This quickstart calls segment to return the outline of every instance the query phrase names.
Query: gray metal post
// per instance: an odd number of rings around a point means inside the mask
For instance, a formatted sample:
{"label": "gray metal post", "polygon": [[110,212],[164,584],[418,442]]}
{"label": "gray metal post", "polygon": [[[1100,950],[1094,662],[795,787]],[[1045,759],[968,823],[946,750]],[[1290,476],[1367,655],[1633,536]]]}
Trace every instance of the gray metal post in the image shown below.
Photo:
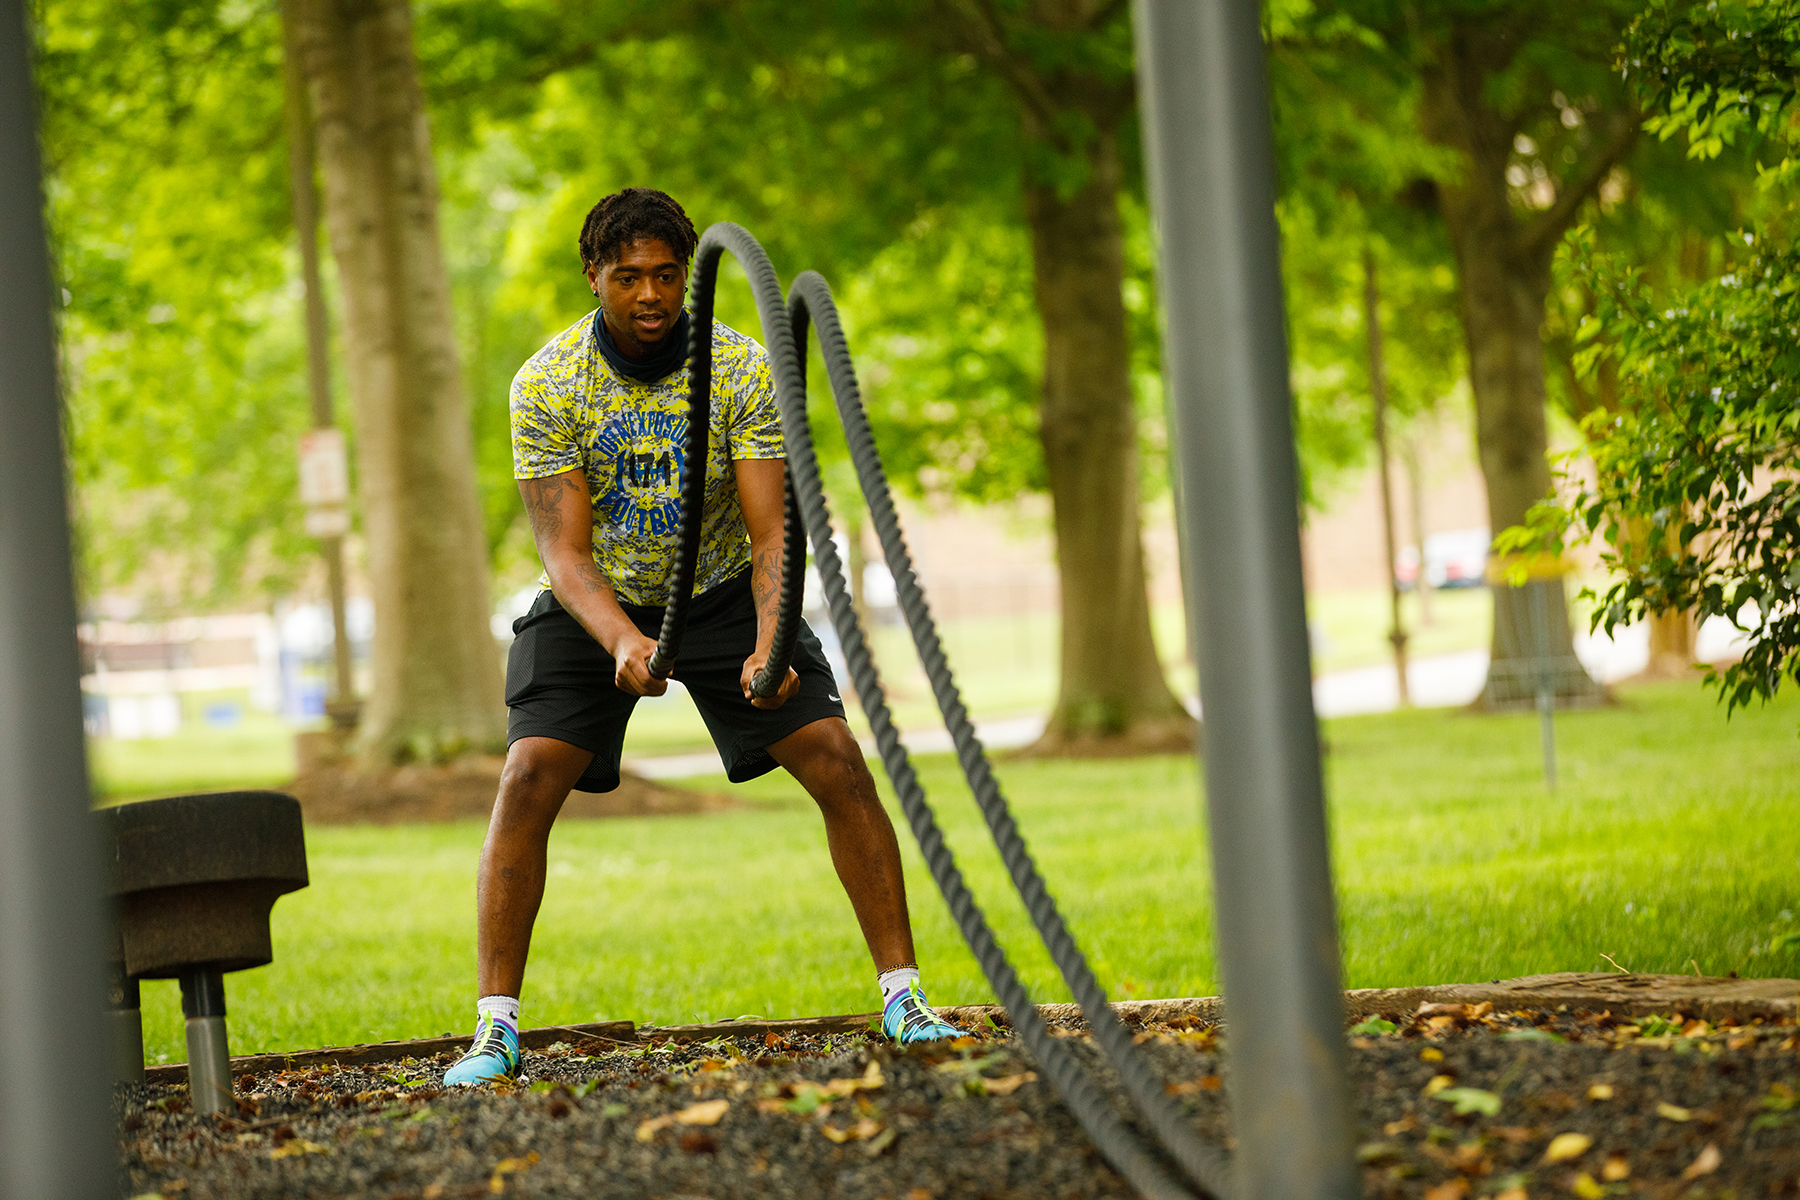
{"label": "gray metal post", "polygon": [[1540,735],[1544,772],[1547,790],[1556,791],[1557,775],[1554,724],[1554,693],[1556,660],[1553,656],[1553,639],[1550,624],[1547,592],[1554,583],[1554,579],[1533,579],[1526,584],[1530,600],[1532,650],[1535,656],[1536,704],[1540,720]]}
{"label": "gray metal post", "polygon": [[1301,576],[1297,488],[1277,232],[1272,134],[1258,5],[1252,0],[1136,0],[1137,60],[1146,145],[1161,242],[1159,286],[1165,310],[1164,360],[1184,484],[1180,525],[1193,579],[1188,616],[1196,631],[1206,730],[1204,764],[1211,832],[1219,953],[1226,1000],[1233,1114],[1241,1200],[1315,1200],[1359,1195],[1347,1084],[1341,979]]}
{"label": "gray metal post", "polygon": [[111,1130],[102,911],[83,744],[73,588],[51,310],[53,295],[44,230],[35,116],[23,5],[19,0],[0,0],[0,1016],[7,1022],[6,1063],[0,1074],[0,1196],[25,1200],[84,1200],[116,1193],[114,1136]]}

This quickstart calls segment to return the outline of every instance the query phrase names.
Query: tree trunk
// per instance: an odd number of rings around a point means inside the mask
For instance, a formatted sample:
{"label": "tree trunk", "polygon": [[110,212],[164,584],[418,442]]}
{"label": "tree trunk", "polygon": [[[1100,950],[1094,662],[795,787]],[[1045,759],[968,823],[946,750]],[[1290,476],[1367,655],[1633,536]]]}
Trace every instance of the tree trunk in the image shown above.
{"label": "tree trunk", "polygon": [[1167,685],[1152,637],[1140,521],[1136,419],[1129,383],[1123,284],[1123,246],[1116,198],[1121,176],[1115,136],[1108,130],[1093,138],[1088,179],[1079,190],[1065,196],[1051,183],[1032,181],[1026,185],[1027,217],[1033,233],[1036,297],[1044,328],[1045,358],[1041,427],[1052,497],[1061,587],[1061,673],[1058,696],[1036,754],[1192,752],[1197,725]]}
{"label": "tree trunk", "polygon": [[[1530,507],[1550,494],[1543,325],[1553,251],[1580,198],[1574,191],[1558,198],[1556,211],[1527,222],[1514,215],[1505,174],[1517,130],[1513,122],[1487,105],[1492,76],[1509,65],[1511,51],[1477,31],[1452,37],[1425,74],[1424,112],[1427,136],[1464,154],[1461,177],[1441,187],[1443,214],[1456,257],[1477,424],[1477,446],[1487,494],[1490,527],[1496,534],[1523,521]],[[1546,668],[1558,703],[1594,704],[1604,695],[1575,657],[1561,577],[1544,577],[1522,588],[1493,582],[1494,617],[1489,675],[1477,705],[1495,709],[1530,708]],[[1591,171],[1583,187],[1590,192],[1603,172]]]}
{"label": "tree trunk", "polygon": [[438,191],[406,0],[295,0],[291,10],[311,97],[325,185],[326,224],[345,302],[345,340],[356,427],[360,490],[376,619],[373,686],[357,744],[370,765],[411,760],[435,761],[500,745],[505,728],[499,660],[490,629],[486,551],[476,487],[469,409],[454,342],[454,326],[437,222]]}
{"label": "tree trunk", "polygon": [[[1505,245],[1475,229],[1459,230],[1451,223],[1459,260],[1464,318],[1477,419],[1477,440],[1492,530],[1496,532],[1523,523],[1531,506],[1550,495],[1543,345],[1540,334],[1549,281],[1549,253],[1509,256]],[[1497,709],[1532,708],[1542,659],[1553,659],[1553,692],[1560,703],[1593,704],[1603,693],[1575,657],[1562,579],[1548,578],[1534,583],[1546,593],[1544,603],[1530,596],[1530,589],[1493,581],[1494,618],[1489,674],[1479,703]]]}

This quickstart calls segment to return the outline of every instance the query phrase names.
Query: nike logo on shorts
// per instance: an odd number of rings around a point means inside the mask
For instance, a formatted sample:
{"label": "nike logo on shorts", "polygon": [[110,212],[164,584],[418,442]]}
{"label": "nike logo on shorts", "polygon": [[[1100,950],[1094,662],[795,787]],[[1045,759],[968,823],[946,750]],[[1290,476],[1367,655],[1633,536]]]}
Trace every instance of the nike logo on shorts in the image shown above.
{"label": "nike logo on shorts", "polygon": [[840,697],[836,695],[828,694],[828,700],[835,702],[841,702]]}

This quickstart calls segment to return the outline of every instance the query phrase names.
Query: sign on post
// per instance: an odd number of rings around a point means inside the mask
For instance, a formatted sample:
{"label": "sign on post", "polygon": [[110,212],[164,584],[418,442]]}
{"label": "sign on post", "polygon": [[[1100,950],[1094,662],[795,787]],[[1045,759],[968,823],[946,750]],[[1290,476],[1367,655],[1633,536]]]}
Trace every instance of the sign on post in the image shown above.
{"label": "sign on post", "polygon": [[348,509],[349,487],[346,451],[342,432],[334,428],[315,428],[301,435],[299,475],[301,499],[305,509],[304,528],[307,535],[322,539],[345,536],[350,528]]}

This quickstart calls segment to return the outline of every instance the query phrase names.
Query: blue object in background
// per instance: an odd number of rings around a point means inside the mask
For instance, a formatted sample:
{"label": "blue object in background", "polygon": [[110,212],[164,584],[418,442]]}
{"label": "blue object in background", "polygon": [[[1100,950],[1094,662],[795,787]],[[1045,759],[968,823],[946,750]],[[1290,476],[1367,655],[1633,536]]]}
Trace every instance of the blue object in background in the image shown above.
{"label": "blue object in background", "polygon": [[325,681],[314,679],[305,679],[298,682],[294,694],[293,716],[303,720],[323,718],[326,712],[325,706],[327,687]]}
{"label": "blue object in background", "polygon": [[209,703],[204,710],[204,721],[207,727],[212,729],[227,730],[235,728],[240,724],[243,716],[243,708],[239,703],[231,701]]}

